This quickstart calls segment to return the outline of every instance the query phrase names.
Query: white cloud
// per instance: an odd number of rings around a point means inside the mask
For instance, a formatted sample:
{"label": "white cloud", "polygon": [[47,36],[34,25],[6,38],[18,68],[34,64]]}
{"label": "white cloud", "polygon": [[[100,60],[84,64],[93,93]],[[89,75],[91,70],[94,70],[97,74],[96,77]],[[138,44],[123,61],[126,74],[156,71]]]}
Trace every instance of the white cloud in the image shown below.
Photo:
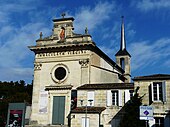
{"label": "white cloud", "polygon": [[98,26],[104,22],[106,20],[110,18],[110,14],[114,13],[116,8],[114,2],[110,3],[106,2],[98,2],[95,6],[94,8],[86,7],[81,7],[75,15],[75,29],[76,27],[75,31],[80,32],[84,31],[85,27],[88,27],[89,30],[92,31]]}
{"label": "white cloud", "polygon": [[99,46],[99,47],[103,52],[104,50],[104,53],[110,56],[114,56],[115,54],[114,53],[114,49],[110,48],[106,46]]}
{"label": "white cloud", "polygon": [[146,11],[144,12],[152,10],[165,8],[168,9],[170,8],[170,1],[168,0],[139,0],[141,1],[133,2],[132,1],[133,5],[134,5],[139,9],[142,11]]}
{"label": "white cloud", "polygon": [[[30,66],[29,62],[30,63],[32,63],[32,66],[30,67],[33,67],[33,59],[31,60],[33,53],[29,50],[27,46],[34,45],[35,45],[35,40],[38,39],[39,33],[41,31],[43,31],[45,33],[49,33],[50,31],[44,25],[46,24],[38,23],[30,23],[20,28],[14,28],[16,29],[15,33],[13,30],[12,36],[4,42],[3,41],[2,43],[0,39],[1,46],[0,44],[0,64],[0,70],[2,70],[0,76],[1,77],[0,80],[24,80],[30,81],[30,80],[32,77],[33,72],[33,68],[29,68]],[[5,37],[8,37],[8,34],[6,34]]]}
{"label": "white cloud", "polygon": [[[0,9],[0,18],[1,20],[0,20],[0,23],[3,23],[7,25],[9,25],[18,22],[18,20],[22,21],[22,20],[24,20],[24,18],[28,18],[27,15],[33,11],[34,11],[34,14],[38,13],[39,11],[37,11],[39,6],[40,7],[43,4],[43,1],[40,0],[37,0],[35,1],[35,0],[24,0],[24,1],[23,0],[3,0],[3,1],[0,1],[0,7],[1,9]],[[19,17],[19,19],[17,19],[19,15],[20,16],[23,15],[23,17],[20,19],[20,17]],[[30,16],[29,18],[31,18],[34,17],[34,15]],[[17,19],[17,22],[16,19]],[[15,18],[13,19],[13,18]],[[1,24],[1,25],[3,25]],[[37,11],[37,12],[36,11]],[[25,16],[25,17],[24,16]],[[23,18],[24,17],[24,18]]]}
{"label": "white cloud", "polygon": [[0,71],[4,73],[0,75],[1,76],[0,80],[1,78],[1,81],[16,81],[23,80],[27,82],[25,83],[31,83],[31,80],[29,79],[33,79],[33,69],[31,68],[12,68],[8,67],[10,68],[0,68]]}
{"label": "white cloud", "polygon": [[[14,67],[23,66],[19,63],[23,60],[24,60],[27,55],[31,53],[30,52],[27,47],[29,45],[33,44],[38,37],[38,33],[42,30],[46,31],[47,33],[48,29],[44,28],[44,24],[38,23],[31,24],[33,23],[29,24],[28,24],[20,28],[17,28],[17,32],[13,32],[12,34],[13,34],[12,38],[11,38],[3,44],[0,48],[1,52],[0,53],[1,60],[0,58],[1,65],[0,66],[3,67],[10,67],[8,66]],[[8,36],[7,34],[6,37]],[[4,56],[5,54],[5,58]]]}
{"label": "white cloud", "polygon": [[[164,67],[165,63],[166,65],[166,59],[167,61],[169,57],[170,59],[170,51],[169,53],[170,45],[170,38],[162,38],[154,42],[146,41],[140,42],[136,42],[132,43],[129,45],[131,54],[132,56],[132,71],[139,69],[139,70],[147,67],[152,67],[150,66],[155,65],[159,64],[159,65],[159,66]],[[158,63],[162,63],[160,64]]]}
{"label": "white cloud", "polygon": [[[0,7],[2,7],[0,11],[0,18],[4,21],[0,21],[1,25],[0,32],[0,59],[0,69],[2,73],[0,75],[0,80],[6,80],[10,81],[15,80],[25,80],[29,81],[32,79],[33,69],[33,53],[29,50],[27,46],[34,45],[35,45],[35,40],[39,38],[39,34],[41,30],[46,37],[51,31],[51,29],[47,28],[47,26],[46,19],[42,19],[47,17],[45,17],[46,13],[50,10],[43,11],[44,14],[42,14],[42,11],[39,11],[33,10],[37,7],[35,3],[33,8],[32,5],[31,0],[29,2],[27,1],[23,2],[22,0],[17,0],[14,2],[11,1],[10,5],[9,3],[1,2]],[[23,24],[19,22],[23,20],[22,17],[23,13],[24,14],[26,18],[30,17],[35,20],[27,21]],[[15,20],[15,22],[10,22],[13,21],[11,15],[15,15],[20,16],[21,19]],[[21,15],[16,14],[16,13],[20,13]],[[40,16],[41,20],[38,20]],[[13,9],[16,7],[18,9]],[[30,13],[25,13],[25,12],[29,12]]]}

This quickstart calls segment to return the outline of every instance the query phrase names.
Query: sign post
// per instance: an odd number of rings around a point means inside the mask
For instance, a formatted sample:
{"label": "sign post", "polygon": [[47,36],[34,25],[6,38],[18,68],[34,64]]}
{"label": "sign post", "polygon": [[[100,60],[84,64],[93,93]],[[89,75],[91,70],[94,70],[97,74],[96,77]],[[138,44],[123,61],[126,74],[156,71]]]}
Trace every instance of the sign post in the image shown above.
{"label": "sign post", "polygon": [[140,106],[140,120],[145,120],[146,122],[146,127],[147,127],[147,121],[149,120],[153,120],[154,119],[153,116],[153,107],[151,106]]}

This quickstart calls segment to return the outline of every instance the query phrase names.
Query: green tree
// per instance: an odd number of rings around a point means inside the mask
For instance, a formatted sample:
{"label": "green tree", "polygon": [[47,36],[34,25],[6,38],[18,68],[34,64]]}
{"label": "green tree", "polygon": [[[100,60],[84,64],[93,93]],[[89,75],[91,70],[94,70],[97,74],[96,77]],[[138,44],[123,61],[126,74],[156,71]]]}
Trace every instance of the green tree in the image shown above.
{"label": "green tree", "polygon": [[145,121],[140,120],[139,117],[139,108],[142,104],[142,100],[143,96],[141,98],[138,93],[139,87],[137,87],[137,90],[136,88],[135,93],[133,97],[125,104],[124,109],[124,115],[120,122],[120,123],[119,127],[145,127]]}
{"label": "green tree", "polygon": [[6,122],[8,109],[8,105],[9,103],[26,102],[31,104],[32,96],[32,85],[30,84],[26,84],[25,81],[21,80],[18,82],[19,81],[13,82],[14,81],[8,82],[1,82],[0,80],[0,127],[4,127],[4,123]]}

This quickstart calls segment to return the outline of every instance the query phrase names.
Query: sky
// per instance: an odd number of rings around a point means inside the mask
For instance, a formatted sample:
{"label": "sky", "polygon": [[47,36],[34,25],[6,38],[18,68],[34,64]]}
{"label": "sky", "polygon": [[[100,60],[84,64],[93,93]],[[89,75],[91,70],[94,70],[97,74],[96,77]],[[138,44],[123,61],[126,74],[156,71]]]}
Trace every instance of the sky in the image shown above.
{"label": "sky", "polygon": [[28,83],[31,83],[33,79],[33,71],[34,53],[30,51],[28,47],[36,44],[36,41],[39,37],[39,33],[42,32],[44,37],[52,34],[52,30],[53,24],[52,19],[61,18],[61,13],[65,12],[67,17],[74,17],[74,32],[77,33],[83,34],[86,27],[88,28],[93,40],[99,48],[115,61],[115,54],[120,48],[120,38],[121,16],[124,16],[126,45],[126,48],[131,55],[131,72],[132,78],[136,76],[141,76],[153,74],[170,74],[170,0],[96,0],[0,0],[0,73],[0,81],[15,81],[24,80]]}

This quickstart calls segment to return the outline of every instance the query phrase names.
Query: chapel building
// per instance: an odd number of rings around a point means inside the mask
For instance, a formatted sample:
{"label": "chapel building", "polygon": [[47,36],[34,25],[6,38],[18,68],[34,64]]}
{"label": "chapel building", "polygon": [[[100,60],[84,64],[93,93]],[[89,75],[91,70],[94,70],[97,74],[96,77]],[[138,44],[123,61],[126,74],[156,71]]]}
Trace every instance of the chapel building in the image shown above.
{"label": "chapel building", "polygon": [[66,127],[97,127],[101,126],[106,127],[110,127],[112,123],[115,127],[119,124],[120,118],[115,116],[122,107],[129,99],[133,92],[134,86],[131,82],[130,67],[130,54],[127,52],[126,47],[124,33],[124,24],[122,19],[120,50],[116,54],[116,63],[97,47],[86,27],[84,34],[80,34],[74,33],[74,28],[73,24],[74,18],[72,17],[67,18],[63,17],[59,19],[53,19],[53,32],[51,36],[45,38],[41,32],[40,37],[36,42],[36,46],[29,46],[30,50],[35,53],[34,70],[33,90],[32,107],[32,111],[30,119],[30,126],[54,126],[62,125]]}

